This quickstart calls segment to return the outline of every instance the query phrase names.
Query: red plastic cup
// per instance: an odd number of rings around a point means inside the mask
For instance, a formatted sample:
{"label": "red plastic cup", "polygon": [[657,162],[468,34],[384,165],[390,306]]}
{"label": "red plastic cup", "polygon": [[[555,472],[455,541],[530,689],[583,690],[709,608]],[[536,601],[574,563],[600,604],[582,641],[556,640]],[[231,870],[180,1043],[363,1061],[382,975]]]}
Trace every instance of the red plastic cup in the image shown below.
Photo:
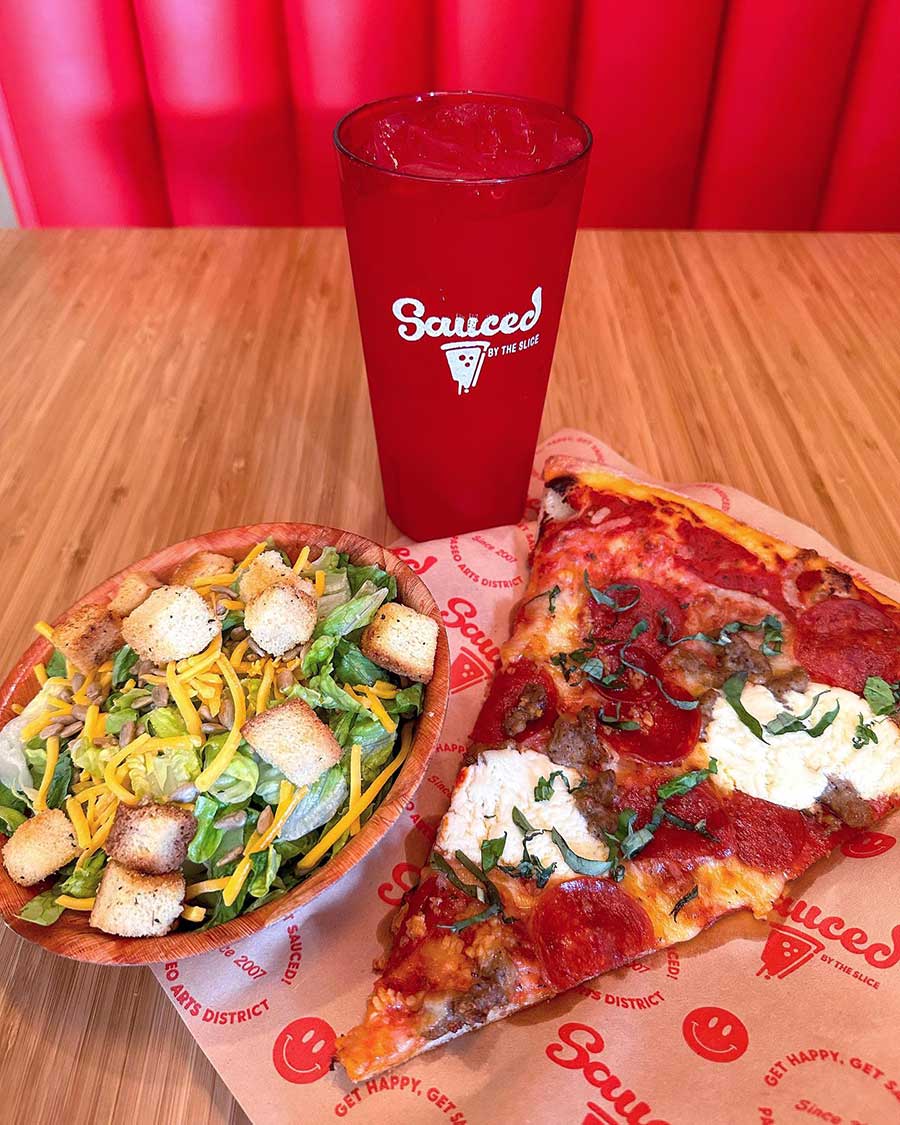
{"label": "red plastic cup", "polygon": [[589,127],[563,109],[532,99],[497,94],[462,92],[402,96],[365,105],[344,116],[335,129],[350,256],[387,509],[399,529],[418,541],[513,522],[522,517],[562,306],[591,143]]}

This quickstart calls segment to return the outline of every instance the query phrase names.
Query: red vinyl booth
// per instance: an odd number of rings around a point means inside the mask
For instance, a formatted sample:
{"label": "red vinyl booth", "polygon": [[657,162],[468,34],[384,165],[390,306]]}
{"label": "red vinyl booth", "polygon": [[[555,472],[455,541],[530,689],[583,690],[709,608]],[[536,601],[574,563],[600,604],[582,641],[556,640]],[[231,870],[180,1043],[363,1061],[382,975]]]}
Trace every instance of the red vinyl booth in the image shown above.
{"label": "red vinyl booth", "polygon": [[588,226],[900,230],[900,0],[0,0],[0,156],[23,226],[337,224],[341,219],[330,130],[342,111],[383,95],[429,88],[476,88],[528,93],[568,105],[589,121],[596,139],[581,222]]}

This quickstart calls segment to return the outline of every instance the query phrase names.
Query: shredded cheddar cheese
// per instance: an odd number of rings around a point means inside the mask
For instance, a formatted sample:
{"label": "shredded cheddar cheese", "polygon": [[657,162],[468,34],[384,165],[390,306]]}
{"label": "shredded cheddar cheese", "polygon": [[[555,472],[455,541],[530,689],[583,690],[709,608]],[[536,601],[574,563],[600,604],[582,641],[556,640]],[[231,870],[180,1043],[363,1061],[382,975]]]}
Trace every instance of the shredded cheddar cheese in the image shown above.
{"label": "shredded cheddar cheese", "polygon": [[42,686],[47,682],[48,676],[45,665],[40,662],[33,667],[33,671],[38,682]]}
{"label": "shredded cheddar cheese", "polygon": [[192,922],[202,922],[205,918],[207,913],[206,908],[199,906],[193,906],[189,905],[184,907],[181,913],[181,917],[187,921]]}
{"label": "shredded cheddar cheese", "polygon": [[47,810],[46,798],[59,757],[60,739],[56,736],[52,736],[47,739],[46,750],[46,762],[43,777],[34,804],[35,812]]}
{"label": "shredded cheddar cheese", "polygon": [[188,693],[183,684],[177,677],[174,662],[168,662],[166,669],[166,685],[179,712],[184,720],[188,733],[197,737],[202,737],[202,722],[199,715],[192,702]]}
{"label": "shredded cheddar cheese", "polygon": [[357,685],[355,691],[362,697],[360,701],[371,710],[373,714],[381,723],[384,729],[389,733],[394,733],[397,728],[397,723],[387,712],[383,704],[371,687],[364,685]]}
{"label": "shredded cheddar cheese", "polygon": [[202,894],[222,890],[228,884],[229,876],[219,878],[206,880],[187,885],[185,892],[185,901],[197,897]]}
{"label": "shredded cheddar cheese", "polygon": [[52,643],[54,643],[54,632],[51,626],[46,621],[40,620],[34,624],[33,629]]}
{"label": "shredded cheddar cheese", "polygon": [[56,904],[66,908],[78,911],[91,911],[95,902],[95,897],[85,898],[78,898],[66,895],[60,895],[55,900]]}
{"label": "shredded cheddar cheese", "polygon": [[262,541],[254,546],[238,564],[235,568],[235,575],[239,575],[244,570],[249,567],[262,552],[268,549],[269,545],[266,541]]}
{"label": "shredded cheddar cheese", "polygon": [[256,696],[255,707],[256,714],[260,714],[267,709],[268,703],[274,680],[274,664],[272,660],[268,660],[265,665],[259,688]]}
{"label": "shredded cheddar cheese", "polygon": [[320,598],[324,595],[325,589],[325,572],[322,570],[316,570],[315,575],[315,595]]}
{"label": "shredded cheddar cheese", "polygon": [[356,804],[351,804],[346,814],[324,835],[310,852],[299,860],[295,870],[302,871],[313,867],[372,803],[391,776],[399,769],[408,755],[411,743],[411,729],[407,726],[404,730],[401,747],[397,755],[388,764],[362,794]]}
{"label": "shredded cheddar cheese", "polygon": [[205,792],[228,767],[241,741],[241,729],[246,719],[246,703],[243,689],[229,660],[221,656],[218,660],[218,666],[230,691],[235,711],[234,724],[225,741],[215,758],[194,780],[198,792]]}
{"label": "shredded cheddar cheese", "polygon": [[[359,744],[355,743],[351,746],[350,759],[350,807],[358,805],[361,791],[361,748]],[[351,823],[350,830],[350,836],[357,834],[360,828],[360,823],[358,818]]]}
{"label": "shredded cheddar cheese", "polygon": [[300,550],[292,568],[294,573],[298,573],[305,568],[308,562],[310,551],[310,546],[305,546]]}
{"label": "shredded cheddar cheese", "polygon": [[66,810],[75,831],[77,843],[80,848],[85,849],[90,845],[91,831],[87,820],[79,802],[73,797],[69,797],[66,801]]}

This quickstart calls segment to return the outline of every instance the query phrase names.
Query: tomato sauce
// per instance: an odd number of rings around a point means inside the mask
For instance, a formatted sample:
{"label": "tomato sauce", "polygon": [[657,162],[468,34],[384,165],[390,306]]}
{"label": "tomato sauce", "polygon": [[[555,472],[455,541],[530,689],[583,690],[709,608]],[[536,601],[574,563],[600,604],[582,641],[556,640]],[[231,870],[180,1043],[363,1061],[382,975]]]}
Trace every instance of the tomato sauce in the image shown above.
{"label": "tomato sauce", "polygon": [[[437,933],[441,933],[440,928],[476,911],[477,904],[443,877],[434,875],[427,878],[404,898],[408,908],[404,922],[394,939],[382,978],[388,986],[407,993],[415,992],[431,986],[428,966],[418,954],[423,944]],[[425,924],[423,932],[416,931],[415,936],[410,935],[405,922],[416,914],[423,914]],[[476,927],[471,927],[460,934],[464,940],[473,933]],[[435,986],[440,986],[440,980],[436,980]]]}
{"label": "tomato sauce", "polygon": [[792,613],[783,593],[781,577],[768,571],[754,554],[739,544],[708,527],[694,524],[683,518],[677,526],[677,539],[688,550],[683,562],[707,583],[757,596],[764,599],[790,617]]}

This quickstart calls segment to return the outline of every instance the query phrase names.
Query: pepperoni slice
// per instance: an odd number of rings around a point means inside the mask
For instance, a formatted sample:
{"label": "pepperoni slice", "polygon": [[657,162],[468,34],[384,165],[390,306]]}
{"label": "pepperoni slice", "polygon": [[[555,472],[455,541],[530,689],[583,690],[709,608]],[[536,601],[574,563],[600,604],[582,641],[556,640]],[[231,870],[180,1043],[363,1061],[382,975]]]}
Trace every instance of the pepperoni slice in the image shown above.
{"label": "pepperoni slice", "polygon": [[798,619],[795,642],[795,657],[814,680],[860,693],[868,676],[879,676],[892,682],[900,678],[900,626],[883,608],[860,599],[836,596],[831,596],[806,609]]}
{"label": "pepperoni slice", "polygon": [[[648,672],[648,676],[631,674],[623,691],[602,692],[603,708],[607,715],[617,714],[621,720],[637,722],[640,729],[623,731],[602,723],[598,729],[604,740],[620,755],[654,763],[673,763],[680,760],[693,749],[698,737],[700,719],[699,708],[682,709],[673,704],[653,677],[662,678],[661,669],[649,652],[632,644],[627,650],[629,661]],[[662,680],[665,691],[672,698],[690,702],[690,698],[683,690]],[[616,667],[616,657],[608,661],[610,667]]]}
{"label": "pepperoni slice", "polygon": [[[636,624],[643,619],[649,627],[640,637],[640,647],[657,659],[669,651],[669,647],[658,640],[661,627],[660,612],[668,615],[674,637],[683,633],[684,612],[678,597],[651,582],[623,577],[614,579],[611,583],[627,585],[627,589],[609,590],[607,594],[623,606],[635,602],[634,607],[618,612],[611,607],[597,603],[589,594],[592,635],[600,642],[608,640],[621,643],[627,640]],[[610,583],[592,578],[592,583],[604,593]]]}
{"label": "pepperoni slice", "polygon": [[630,961],[654,948],[654,936],[649,918],[643,907],[609,879],[591,877],[568,880],[549,888],[539,901],[531,920],[533,938],[546,976],[553,986],[562,990]]}
{"label": "pepperoni slice", "polygon": [[783,873],[789,878],[793,878],[830,851],[833,845],[830,832],[822,825],[796,810],[788,809],[741,792],[737,790],[726,803],[726,810],[732,825],[735,852],[742,861],[765,872]]}
{"label": "pepperoni slice", "polygon": [[713,585],[736,590],[758,596],[784,611],[789,609],[784,597],[780,577],[768,571],[755,555],[739,544],[711,528],[681,520],[677,527],[678,538],[686,549],[685,563],[705,581]]}
{"label": "pepperoni slice", "polygon": [[504,720],[518,705],[524,689],[531,685],[539,685],[544,689],[546,700],[542,715],[528,722],[524,730],[515,736],[517,741],[521,741],[550,726],[555,719],[557,708],[557,696],[555,687],[549,675],[532,662],[521,659],[497,672],[472,732],[472,741],[490,746],[505,742],[510,738],[504,729]]}
{"label": "pepperoni slice", "polygon": [[[635,857],[637,862],[646,862],[655,866],[671,862],[688,871],[698,863],[714,858],[724,858],[734,853],[734,831],[723,801],[710,783],[704,782],[686,794],[668,799],[665,803],[665,809],[693,825],[703,821],[712,839],[698,832],[679,827],[667,821],[660,825],[649,844]],[[619,811],[633,807],[638,813],[636,827],[643,827],[649,820],[658,797],[655,788],[622,788],[616,795],[615,805]]]}

